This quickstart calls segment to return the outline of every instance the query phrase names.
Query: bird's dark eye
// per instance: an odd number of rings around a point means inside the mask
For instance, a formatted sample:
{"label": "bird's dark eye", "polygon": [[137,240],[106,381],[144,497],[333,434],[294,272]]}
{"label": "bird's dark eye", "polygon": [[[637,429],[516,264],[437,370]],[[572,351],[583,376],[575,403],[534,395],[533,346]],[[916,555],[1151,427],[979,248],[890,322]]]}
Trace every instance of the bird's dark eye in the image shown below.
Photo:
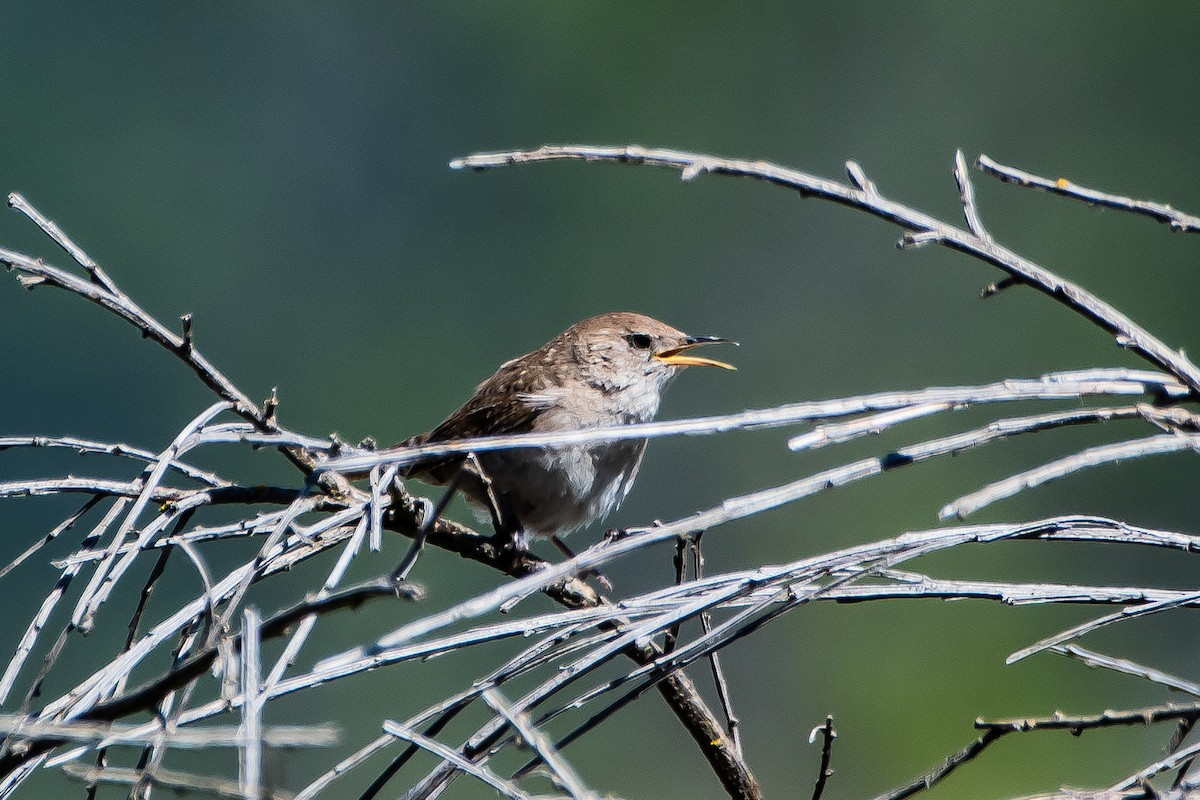
{"label": "bird's dark eye", "polygon": [[632,347],[636,349],[645,350],[650,349],[652,342],[652,338],[649,334],[643,333],[631,333],[626,336],[627,340]]}

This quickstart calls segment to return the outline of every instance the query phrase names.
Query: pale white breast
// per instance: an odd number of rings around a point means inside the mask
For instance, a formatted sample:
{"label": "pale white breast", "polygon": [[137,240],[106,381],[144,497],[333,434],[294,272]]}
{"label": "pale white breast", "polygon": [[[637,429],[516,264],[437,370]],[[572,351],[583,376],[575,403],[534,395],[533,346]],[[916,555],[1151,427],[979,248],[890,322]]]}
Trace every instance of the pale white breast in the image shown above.
{"label": "pale white breast", "polygon": [[[645,440],[625,440],[554,448],[525,448],[481,453],[480,457],[497,490],[506,494],[527,533],[534,535],[562,535],[614,511],[628,494],[641,462],[645,447]],[[647,421],[657,412],[659,393],[655,391],[622,399],[623,414],[618,415],[607,406],[611,394],[599,391],[564,393],[552,389],[523,395],[520,400],[541,411],[533,427],[536,432],[562,431]],[[531,486],[538,487],[536,501],[521,491]]]}

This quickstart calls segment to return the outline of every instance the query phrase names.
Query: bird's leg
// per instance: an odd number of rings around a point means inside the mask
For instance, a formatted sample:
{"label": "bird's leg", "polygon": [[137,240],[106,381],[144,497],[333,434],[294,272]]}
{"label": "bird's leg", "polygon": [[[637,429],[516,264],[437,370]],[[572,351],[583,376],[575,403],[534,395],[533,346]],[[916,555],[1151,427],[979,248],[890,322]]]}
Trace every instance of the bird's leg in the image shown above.
{"label": "bird's leg", "polygon": [[518,526],[510,532],[510,544],[515,553],[524,554],[529,552],[529,538],[527,532],[522,528]]}
{"label": "bird's leg", "polygon": [[568,559],[576,558],[576,553],[556,534],[550,535],[550,540],[559,551]]}
{"label": "bird's leg", "polygon": [[[529,536],[520,523],[506,496],[496,491],[493,482],[474,453],[468,453],[456,477],[461,477],[463,472],[469,472],[477,478],[483,487],[489,513],[494,531],[498,539],[507,539],[506,544],[515,558],[529,553]],[[580,573],[580,579],[595,577],[607,591],[612,591],[612,583],[595,568]],[[551,542],[569,559],[576,557],[574,552],[558,535],[550,535]]]}
{"label": "bird's leg", "polygon": [[478,478],[484,490],[494,529],[498,533],[504,525],[500,510],[500,506],[493,482],[474,452],[468,452],[462,466],[473,475]]}
{"label": "bird's leg", "polygon": [[508,538],[506,544],[515,555],[522,555],[529,552],[528,536],[520,524],[510,506],[496,490],[493,483],[475,453],[467,453],[463,468],[477,477],[483,487],[487,506],[495,534],[499,538]]}
{"label": "bird's leg", "polygon": [[[605,590],[609,592],[613,591],[613,587],[610,581],[598,570],[594,568],[590,568],[579,573],[578,577],[582,579],[593,577],[602,585]],[[550,536],[550,540],[561,553],[568,559],[572,559],[576,557],[576,553],[557,535],[555,534]]]}

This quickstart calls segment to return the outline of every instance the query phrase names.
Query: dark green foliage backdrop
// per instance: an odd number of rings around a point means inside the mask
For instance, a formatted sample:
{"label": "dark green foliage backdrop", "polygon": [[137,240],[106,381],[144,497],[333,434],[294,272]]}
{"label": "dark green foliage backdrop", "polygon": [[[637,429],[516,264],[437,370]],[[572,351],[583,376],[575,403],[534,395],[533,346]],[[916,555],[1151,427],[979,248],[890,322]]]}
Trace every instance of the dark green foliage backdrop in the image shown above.
{"label": "dark green foliage backdrop", "polygon": [[[938,251],[897,252],[898,232],[858,214],[749,182],[609,166],[541,165],[475,175],[449,172],[447,160],[473,151],[565,142],[662,146],[778,162],[839,178],[845,158],[857,159],[885,193],[955,222],[960,212],[951,170],[953,149],[1200,212],[1200,103],[1193,77],[1200,9],[1188,2],[1133,5],[1066,3],[759,4],[718,7],[683,3],[123,4],[0,3],[0,189],[23,191],[163,320],[193,312],[198,346],[255,397],[278,386],[283,420],[299,431],[392,441],[433,425],[502,360],[530,349],[575,320],[603,310],[641,310],[689,330],[740,338],[739,374],[688,374],[677,383],[663,414],[678,417],[893,388],[988,381],[1064,368],[1138,363],[1062,308],[1022,290],[982,303],[976,290],[997,276],[965,258]],[[840,722],[831,797],[867,796],[920,772],[971,738],[974,717],[1079,712],[1159,700],[1144,687],[1045,656],[1005,669],[1004,655],[1090,612],[916,603],[803,609],[730,650],[727,663],[751,761],[772,797],[808,792],[819,753],[804,738],[831,711]],[[74,434],[159,449],[211,399],[190,375],[100,311],[50,290],[29,294],[0,282],[0,434]],[[977,175],[983,217],[996,238],[1112,301],[1173,345],[1200,352],[1195,326],[1197,242],[1146,221],[1000,185]],[[935,524],[940,505],[993,478],[1126,431],[1115,428],[1040,436],[888,477],[717,531],[707,541],[711,569],[779,561]],[[817,458],[789,455],[776,432],[656,443],[618,525],[674,517],[750,490],[985,418],[963,415]],[[934,796],[994,796],[1113,781],[1154,757],[1163,737],[1139,731],[1010,740]],[[569,753],[597,788],[635,796],[720,796],[714,781],[653,695]],[[1194,457],[1104,468],[989,509],[988,520],[1075,512],[1114,515],[1148,526],[1197,529]],[[1188,584],[1189,565],[1176,556],[1133,561],[1102,549],[1025,543],[957,552],[927,567],[947,576]],[[275,720],[355,720],[346,748],[374,735],[362,720],[401,716],[474,678],[485,666],[462,659],[430,671],[385,671],[278,711]],[[1186,673],[1195,663],[1193,615],[1177,613],[1094,636],[1094,645]],[[60,509],[45,500],[0,506],[0,562],[38,537]],[[456,559],[432,554],[417,572],[438,606],[495,578]],[[101,470],[101,461],[0,452],[0,479]],[[42,563],[22,571],[28,592],[0,619],[0,642],[13,643],[55,574]],[[344,617],[311,656],[375,635],[396,621],[384,610]],[[0,244],[64,260],[25,220],[0,216]],[[670,580],[669,553],[658,562],[626,566],[611,577],[626,588]],[[282,460],[265,453],[236,467],[261,480],[289,477]],[[283,764],[284,786],[299,787],[326,763],[309,755]],[[360,572],[385,572],[403,550],[395,543]],[[299,584],[259,596],[267,609],[303,590]],[[460,796],[485,796],[462,780]]]}

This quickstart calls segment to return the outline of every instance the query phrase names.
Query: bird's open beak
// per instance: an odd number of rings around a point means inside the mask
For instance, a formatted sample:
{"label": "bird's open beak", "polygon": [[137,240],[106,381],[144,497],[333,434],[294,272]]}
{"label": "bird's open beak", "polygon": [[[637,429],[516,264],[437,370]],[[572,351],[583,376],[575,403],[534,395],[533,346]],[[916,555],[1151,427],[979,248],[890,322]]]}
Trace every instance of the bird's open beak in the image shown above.
{"label": "bird's open beak", "polygon": [[658,360],[673,366],[711,366],[731,370],[736,370],[735,366],[727,363],[698,356],[687,355],[686,352],[697,346],[713,343],[728,343],[737,346],[738,342],[726,338],[711,336],[688,336],[684,345],[655,353],[653,357]]}

